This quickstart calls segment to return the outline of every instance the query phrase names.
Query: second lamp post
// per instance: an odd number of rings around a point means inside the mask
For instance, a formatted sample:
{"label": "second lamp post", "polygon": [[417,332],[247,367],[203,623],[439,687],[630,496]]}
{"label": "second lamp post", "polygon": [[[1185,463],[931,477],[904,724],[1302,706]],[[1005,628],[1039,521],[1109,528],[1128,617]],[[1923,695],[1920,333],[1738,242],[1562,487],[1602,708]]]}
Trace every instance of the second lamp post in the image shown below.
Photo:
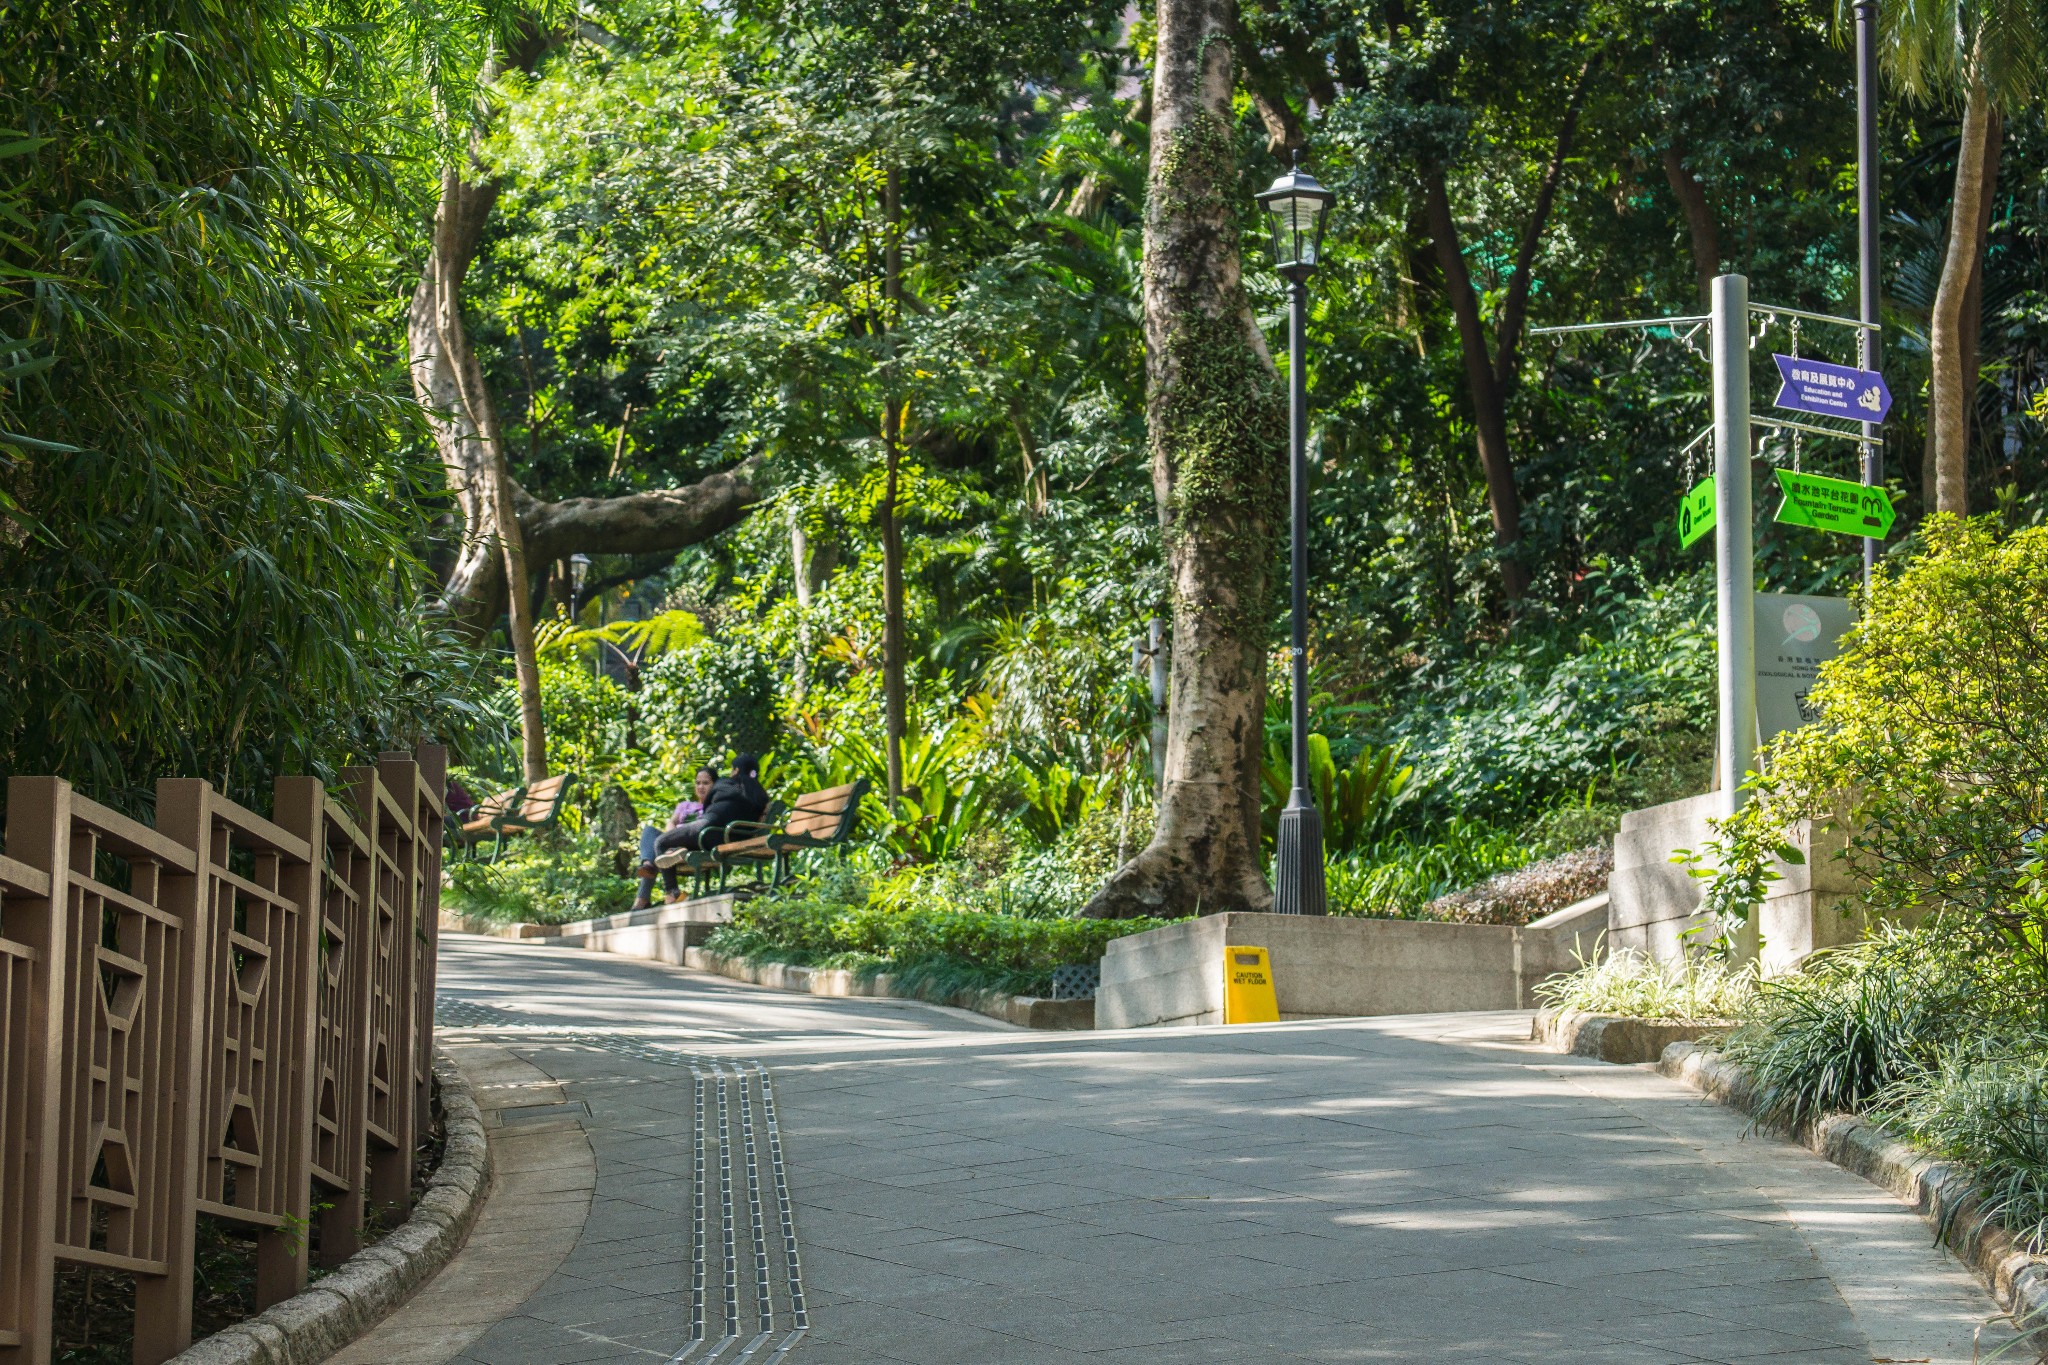
{"label": "second lamp post", "polygon": [[1305,449],[1306,409],[1305,340],[1307,281],[1318,265],[1325,216],[1335,196],[1299,168],[1297,152],[1295,167],[1256,198],[1268,211],[1276,269],[1290,282],[1290,461],[1292,784],[1288,801],[1279,818],[1275,850],[1276,913],[1322,916],[1326,911],[1322,827],[1308,787],[1307,568],[1308,510],[1308,474]]}

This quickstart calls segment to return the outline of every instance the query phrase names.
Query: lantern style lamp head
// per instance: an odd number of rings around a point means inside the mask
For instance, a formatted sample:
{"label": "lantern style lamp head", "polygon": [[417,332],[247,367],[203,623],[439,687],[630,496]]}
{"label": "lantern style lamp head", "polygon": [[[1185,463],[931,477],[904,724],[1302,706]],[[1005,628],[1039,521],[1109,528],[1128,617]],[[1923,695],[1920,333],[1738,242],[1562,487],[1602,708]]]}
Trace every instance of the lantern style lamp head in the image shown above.
{"label": "lantern style lamp head", "polygon": [[1276,268],[1290,279],[1304,279],[1320,264],[1320,246],[1328,209],[1336,196],[1299,168],[1299,151],[1295,152],[1295,168],[1274,181],[1271,188],[1255,197],[1268,212]]}
{"label": "lantern style lamp head", "polygon": [[568,565],[572,587],[575,593],[580,595],[587,580],[591,564],[590,556],[578,552],[569,557]]}

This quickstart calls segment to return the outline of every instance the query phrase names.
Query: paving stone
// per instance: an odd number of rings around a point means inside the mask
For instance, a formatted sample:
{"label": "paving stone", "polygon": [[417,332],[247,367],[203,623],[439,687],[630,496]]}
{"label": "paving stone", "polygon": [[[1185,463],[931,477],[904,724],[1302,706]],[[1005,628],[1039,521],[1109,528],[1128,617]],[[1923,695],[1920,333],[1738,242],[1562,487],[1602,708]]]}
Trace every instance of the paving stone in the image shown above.
{"label": "paving stone", "polygon": [[[562,1101],[583,1103],[596,1177],[582,1234],[556,1272],[456,1358],[470,1365],[580,1365],[584,1360],[662,1362],[686,1343],[690,1305],[696,1102],[688,1055],[763,1064],[771,1075],[810,1313],[790,1365],[1020,1365],[1451,1361],[1513,1365],[1696,1365],[1700,1362],[1864,1362],[1878,1354],[1960,1365],[1990,1300],[1884,1195],[1788,1145],[1745,1134],[1743,1121],[1646,1072],[1558,1058],[1527,1047],[1525,1013],[1046,1036],[909,1003],[798,997],[633,960],[453,935],[443,940],[442,992],[511,1011],[526,1028],[473,1031],[545,1073]],[[774,1191],[761,1191],[778,1330],[791,1328]],[[736,1186],[736,1276],[750,1336],[755,1269],[744,1186]],[[710,1245],[707,1270],[713,1333],[723,1328],[723,1247]]]}

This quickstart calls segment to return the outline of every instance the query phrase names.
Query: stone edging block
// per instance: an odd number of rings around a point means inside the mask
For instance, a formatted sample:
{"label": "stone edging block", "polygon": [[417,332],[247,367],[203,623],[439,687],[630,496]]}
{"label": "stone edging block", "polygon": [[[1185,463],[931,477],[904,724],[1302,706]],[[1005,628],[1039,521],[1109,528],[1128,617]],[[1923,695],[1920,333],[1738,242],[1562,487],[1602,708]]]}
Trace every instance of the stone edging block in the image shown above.
{"label": "stone edging block", "polygon": [[407,1223],[297,1294],[250,1319],[202,1339],[172,1360],[169,1365],[316,1365],[375,1325],[443,1267],[465,1241],[483,1205],[491,1183],[492,1163],[482,1113],[468,1085],[445,1052],[437,1049],[433,1069],[439,1088],[445,1131],[444,1157]]}
{"label": "stone edging block", "polygon": [[1714,1021],[1651,1020],[1557,1008],[1539,1009],[1532,1024],[1531,1039],[1560,1052],[1618,1064],[1658,1062],[1667,1047],[1676,1042],[1694,1042],[1728,1028],[1727,1024]]}
{"label": "stone edging block", "polygon": [[700,948],[689,948],[684,955],[686,966],[754,984],[816,996],[912,999],[970,1010],[1022,1028],[1045,1030],[1089,1030],[1094,1028],[1094,1000],[1055,1000],[991,991],[962,991],[937,1002],[896,992],[889,973],[864,978],[850,970],[816,968],[769,962],[754,962]]}
{"label": "stone edging block", "polygon": [[439,929],[444,932],[455,932],[494,937],[516,939],[556,937],[564,930],[562,925],[547,925],[529,922],[511,922],[460,914],[443,909],[439,914]]}
{"label": "stone edging block", "polygon": [[[1985,1212],[1966,1170],[1904,1142],[1869,1120],[1840,1113],[1810,1122],[1794,1133],[1774,1124],[1767,1131],[1795,1140],[1834,1164],[1892,1193],[1935,1227],[1943,1242],[1990,1286],[1998,1302],[2039,1347],[2048,1337],[2048,1262],[2030,1255]],[[1760,1106],[1755,1079],[1713,1051],[1686,1041],[1668,1046],[1656,1067],[1662,1075],[1687,1083],[1711,1099],[1753,1117]]]}

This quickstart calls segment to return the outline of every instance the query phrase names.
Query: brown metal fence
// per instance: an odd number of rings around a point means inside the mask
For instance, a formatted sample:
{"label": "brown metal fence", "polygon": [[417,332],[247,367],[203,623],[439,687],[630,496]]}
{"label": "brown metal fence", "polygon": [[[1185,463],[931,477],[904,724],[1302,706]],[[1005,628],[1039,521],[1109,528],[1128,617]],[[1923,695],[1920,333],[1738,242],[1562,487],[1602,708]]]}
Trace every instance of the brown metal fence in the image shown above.
{"label": "brown metal fence", "polygon": [[316,1207],[321,1261],[333,1265],[357,1251],[370,1208],[408,1205],[416,1138],[429,1119],[433,991],[446,751],[426,746],[344,774],[345,801],[308,776],[278,779],[272,819],[260,818],[192,778],[160,781],[155,829],[94,803],[54,777],[9,780],[5,853],[0,856],[0,1365],[47,1365],[52,1355],[52,1293],[59,1260],[132,1274],[135,1286],[135,1362],[156,1365],[191,1343],[196,1216],[205,1213],[255,1230],[259,1308],[303,1287]]}

